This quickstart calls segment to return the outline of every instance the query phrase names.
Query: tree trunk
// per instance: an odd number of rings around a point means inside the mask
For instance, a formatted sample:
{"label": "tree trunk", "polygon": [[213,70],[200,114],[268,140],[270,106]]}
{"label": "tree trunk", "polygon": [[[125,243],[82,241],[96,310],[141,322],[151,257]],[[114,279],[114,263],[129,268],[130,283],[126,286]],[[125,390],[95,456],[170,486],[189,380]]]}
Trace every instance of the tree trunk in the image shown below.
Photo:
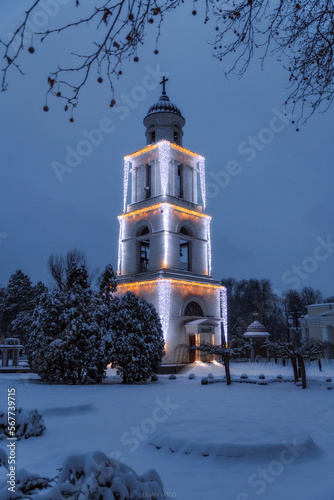
{"label": "tree trunk", "polygon": [[294,380],[295,384],[299,380],[298,375],[297,364],[296,357],[292,356],[290,359],[292,364],[294,375]]}
{"label": "tree trunk", "polygon": [[301,373],[302,383],[302,387],[304,390],[307,386],[306,379],[306,372],[304,360],[302,356],[299,356],[298,359],[300,365]]}
{"label": "tree trunk", "polygon": [[229,363],[230,362],[229,357],[228,355],[224,357],[224,364],[225,368],[226,380],[227,385],[230,385],[231,383],[231,379]]}

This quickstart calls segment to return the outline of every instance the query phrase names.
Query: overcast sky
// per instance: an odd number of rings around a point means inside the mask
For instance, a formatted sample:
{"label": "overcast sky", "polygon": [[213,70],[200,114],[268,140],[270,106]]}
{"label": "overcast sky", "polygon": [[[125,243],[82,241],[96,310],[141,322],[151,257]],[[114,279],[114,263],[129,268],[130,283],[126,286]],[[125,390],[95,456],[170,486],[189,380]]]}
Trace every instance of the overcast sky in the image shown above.
{"label": "overcast sky", "polygon": [[[325,297],[334,295],[333,274],[334,263],[333,172],[334,143],[333,138],[333,109],[314,117],[298,132],[284,119],[282,106],[287,96],[287,74],[275,60],[268,59],[263,72],[255,59],[245,78],[226,80],[219,62],[211,58],[211,48],[207,42],[214,35],[211,27],[203,25],[203,16],[191,16],[192,2],[186,2],[177,12],[166,16],[158,56],[153,54],[154,44],[151,35],[140,50],[138,63],[124,63],[122,76],[115,84],[117,104],[113,110],[109,107],[110,97],[107,85],[90,82],[84,91],[72,125],[56,99],[49,100],[49,113],[43,112],[48,71],[54,69],[74,38],[74,34],[37,45],[35,55],[25,54],[22,64],[26,76],[12,73],[8,92],[0,93],[1,121],[0,244],[0,285],[6,285],[11,274],[21,268],[35,283],[39,280],[48,283],[47,262],[50,253],[64,254],[75,246],[85,252],[92,267],[110,264],[117,268],[118,216],[122,211],[123,181],[123,157],[145,146],[145,131],[142,121],[151,105],[160,97],[161,89],[158,83],[161,73],[168,75],[167,93],[185,117],[183,146],[205,156],[209,204],[206,211],[212,216],[213,277],[219,280],[225,277],[271,279],[275,290],[308,286],[321,289]],[[22,18],[22,7],[33,3],[26,0],[17,6],[10,0],[2,0],[0,8],[1,37],[6,37]],[[91,131],[100,128],[103,138],[88,151],[72,158],[71,170],[56,176],[55,165],[66,164],[67,152],[82,152],[82,142]],[[67,5],[59,5],[59,13],[48,21],[47,30],[71,8]],[[79,33],[76,43],[84,45],[88,40]]]}

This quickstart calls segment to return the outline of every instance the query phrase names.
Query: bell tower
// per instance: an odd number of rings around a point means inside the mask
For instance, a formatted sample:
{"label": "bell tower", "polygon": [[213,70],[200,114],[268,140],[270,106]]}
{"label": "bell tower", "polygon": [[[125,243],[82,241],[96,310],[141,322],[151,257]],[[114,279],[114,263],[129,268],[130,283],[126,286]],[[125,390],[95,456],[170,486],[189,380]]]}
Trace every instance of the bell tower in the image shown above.
{"label": "bell tower", "polygon": [[124,158],[124,195],[123,214],[118,217],[120,225],[118,261],[118,295],[130,290],[154,305],[159,313],[165,337],[165,363],[190,362],[197,360],[197,351],[182,354],[175,348],[180,344],[196,345],[202,341],[218,344],[222,343],[221,322],[224,326],[225,342],[227,341],[227,316],[226,289],[211,277],[211,240],[210,231],[211,217],[203,212],[205,208],[205,157],[182,147],[183,128],[185,121],[178,107],[169,101],[165,87],[167,80],[164,76],[162,81],[163,91],[159,101],[151,106],[144,120],[146,131],[146,147],[129,155]]}

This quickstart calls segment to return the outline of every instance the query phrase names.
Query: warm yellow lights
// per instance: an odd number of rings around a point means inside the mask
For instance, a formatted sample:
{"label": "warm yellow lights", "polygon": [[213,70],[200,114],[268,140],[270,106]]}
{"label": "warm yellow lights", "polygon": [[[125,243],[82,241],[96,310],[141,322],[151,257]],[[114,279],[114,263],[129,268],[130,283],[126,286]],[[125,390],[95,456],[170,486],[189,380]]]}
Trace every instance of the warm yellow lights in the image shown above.
{"label": "warm yellow lights", "polygon": [[[155,149],[159,147],[161,141],[157,143],[149,145],[144,148],[129,155],[123,159],[127,161],[131,159],[146,153]],[[166,142],[170,145],[171,149],[172,148],[195,158],[199,158],[200,156],[192,151],[175,144],[168,141],[163,141]]]}
{"label": "warm yellow lights", "polygon": [[211,220],[212,218],[211,216],[192,210],[176,205],[167,203],[163,202],[165,203],[161,203],[153,205],[131,212],[126,213],[118,216],[118,218],[123,218],[134,217],[138,215],[142,214],[158,209],[158,208],[163,209],[165,206],[181,212],[186,213],[193,216],[205,218]]}
{"label": "warm yellow lights", "polygon": [[[187,286],[187,287],[192,286],[203,288],[208,288],[214,290],[222,289],[223,287],[219,285],[214,285],[210,284],[191,281],[172,279],[168,279],[172,285],[176,285]],[[116,286],[120,289],[124,288],[128,289],[135,288],[143,286],[157,286],[162,279],[158,279],[156,280],[145,281],[119,284]]]}

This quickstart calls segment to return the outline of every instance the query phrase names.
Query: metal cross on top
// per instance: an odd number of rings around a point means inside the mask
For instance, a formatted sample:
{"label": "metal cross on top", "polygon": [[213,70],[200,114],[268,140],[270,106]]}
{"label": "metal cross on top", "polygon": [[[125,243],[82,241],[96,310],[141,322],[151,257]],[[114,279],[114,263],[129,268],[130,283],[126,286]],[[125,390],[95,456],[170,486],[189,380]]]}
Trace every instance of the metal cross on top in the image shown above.
{"label": "metal cross on top", "polygon": [[168,79],[167,77],[166,79],[164,75],[163,78],[161,82],[159,83],[163,85],[163,92],[161,92],[165,95],[166,94],[165,85],[168,80]]}

